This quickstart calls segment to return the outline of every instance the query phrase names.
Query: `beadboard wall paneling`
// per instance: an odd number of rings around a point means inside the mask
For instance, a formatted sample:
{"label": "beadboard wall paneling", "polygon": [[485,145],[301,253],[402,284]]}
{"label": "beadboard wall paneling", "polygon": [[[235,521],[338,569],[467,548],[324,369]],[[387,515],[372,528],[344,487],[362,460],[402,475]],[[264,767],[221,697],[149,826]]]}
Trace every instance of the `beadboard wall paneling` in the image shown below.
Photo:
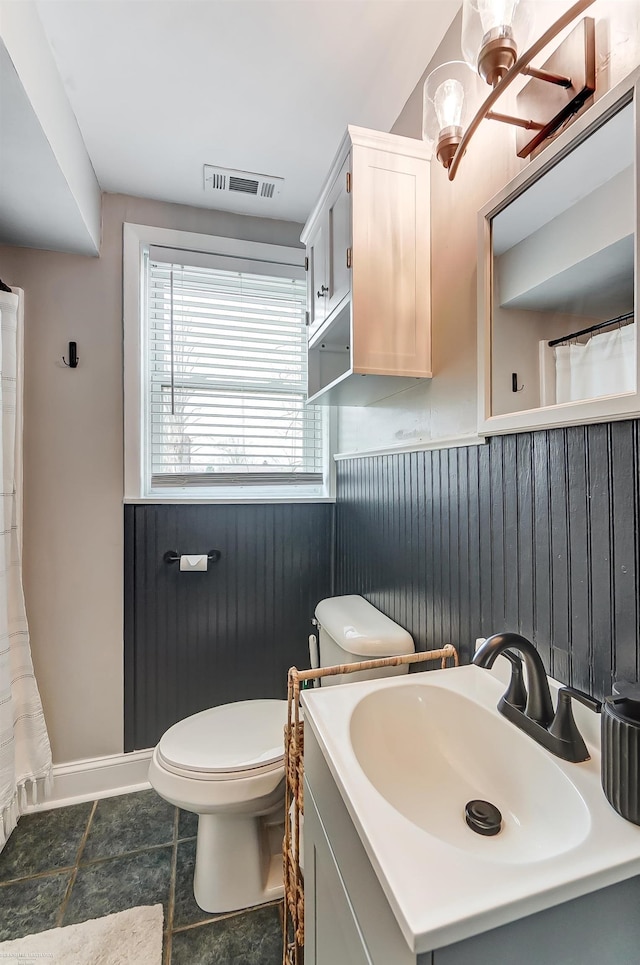
{"label": "beadboard wall paneling", "polygon": [[[285,505],[130,505],[125,507],[125,750],[153,747],[167,727],[186,716],[229,701],[257,698],[285,698],[287,671],[291,665],[307,666],[310,623],[317,601],[331,594],[333,508],[332,504],[293,504]],[[177,565],[162,562],[167,549],[195,555],[219,548],[223,557],[203,573],[182,573]]]}
{"label": "beadboard wall paneling", "polygon": [[411,632],[420,650],[451,642],[458,646],[464,663],[471,659],[475,637],[512,629],[534,641],[551,675],[600,697],[611,692],[613,678],[638,679],[640,657],[638,616],[639,538],[639,421],[633,421],[495,437],[483,446],[339,461],[336,515],[336,593],[360,593]]}

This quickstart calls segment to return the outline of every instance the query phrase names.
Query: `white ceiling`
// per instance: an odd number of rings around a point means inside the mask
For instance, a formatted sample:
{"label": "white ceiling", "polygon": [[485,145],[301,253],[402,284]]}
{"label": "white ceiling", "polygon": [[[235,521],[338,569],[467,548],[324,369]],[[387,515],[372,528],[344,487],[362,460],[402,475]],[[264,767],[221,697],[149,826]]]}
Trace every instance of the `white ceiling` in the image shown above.
{"label": "white ceiling", "polygon": [[[159,0],[38,0],[37,9],[102,190],[303,222],[311,208],[347,123],[387,131],[391,128],[460,6],[459,0]],[[203,167],[205,163],[285,178],[282,192],[273,200],[203,192]]]}

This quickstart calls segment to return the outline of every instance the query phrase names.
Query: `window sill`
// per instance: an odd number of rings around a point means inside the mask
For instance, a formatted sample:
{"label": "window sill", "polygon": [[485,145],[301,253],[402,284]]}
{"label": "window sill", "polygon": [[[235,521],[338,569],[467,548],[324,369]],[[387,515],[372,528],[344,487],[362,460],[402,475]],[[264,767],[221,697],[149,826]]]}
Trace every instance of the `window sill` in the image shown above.
{"label": "window sill", "polygon": [[189,493],[184,495],[174,494],[159,494],[136,498],[125,497],[123,501],[125,505],[148,504],[186,505],[225,504],[284,504],[307,503],[335,503],[335,497],[323,495],[298,496],[294,495],[241,495],[235,496],[227,494],[223,495],[198,495]]}

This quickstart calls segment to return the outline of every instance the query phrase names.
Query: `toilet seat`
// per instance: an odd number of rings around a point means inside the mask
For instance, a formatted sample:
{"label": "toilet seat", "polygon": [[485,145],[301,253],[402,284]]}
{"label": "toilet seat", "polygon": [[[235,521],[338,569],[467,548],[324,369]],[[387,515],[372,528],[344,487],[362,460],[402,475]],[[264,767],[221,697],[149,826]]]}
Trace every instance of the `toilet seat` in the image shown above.
{"label": "toilet seat", "polygon": [[176,723],[163,735],[156,749],[159,764],[169,772],[193,780],[214,781],[235,780],[280,770],[284,767],[284,727],[286,720],[287,701],[262,699],[237,702],[208,709]]}
{"label": "toilet seat", "polygon": [[158,764],[168,772],[176,776],[204,782],[236,781],[240,778],[249,778],[284,770],[284,756],[270,764],[241,771],[197,771],[167,763],[158,752]]}

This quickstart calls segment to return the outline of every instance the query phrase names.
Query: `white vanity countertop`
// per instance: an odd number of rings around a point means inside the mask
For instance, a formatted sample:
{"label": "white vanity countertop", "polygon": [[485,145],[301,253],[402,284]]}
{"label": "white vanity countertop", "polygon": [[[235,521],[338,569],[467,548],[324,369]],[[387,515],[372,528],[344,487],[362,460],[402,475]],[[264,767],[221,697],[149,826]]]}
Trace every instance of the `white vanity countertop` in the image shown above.
{"label": "white vanity countertop", "polygon": [[[503,692],[506,660],[499,658],[492,672],[473,666],[469,666],[323,688],[302,692],[306,726],[313,730],[364,847],[410,949],[417,954],[456,942],[585,894],[640,874],[640,828],[621,818],[607,802],[600,783],[599,717],[574,702],[575,718],[589,748],[591,760],[580,764],[566,763],[540,748],[533,753],[542,754],[571,781],[580,807],[583,826],[578,844],[558,854],[538,856],[535,839],[527,852],[511,855],[503,840],[497,848],[491,844],[501,838],[484,838],[465,828],[459,845],[407,818],[378,791],[363,772],[351,742],[351,717],[362,698],[380,689],[411,687],[421,681],[445,690],[459,691],[494,715],[511,733],[506,739],[533,741],[498,714],[496,705]],[[520,791],[529,774],[517,774],[518,759],[514,759],[511,775]],[[418,747],[421,735],[415,732],[405,735],[410,747]]]}

